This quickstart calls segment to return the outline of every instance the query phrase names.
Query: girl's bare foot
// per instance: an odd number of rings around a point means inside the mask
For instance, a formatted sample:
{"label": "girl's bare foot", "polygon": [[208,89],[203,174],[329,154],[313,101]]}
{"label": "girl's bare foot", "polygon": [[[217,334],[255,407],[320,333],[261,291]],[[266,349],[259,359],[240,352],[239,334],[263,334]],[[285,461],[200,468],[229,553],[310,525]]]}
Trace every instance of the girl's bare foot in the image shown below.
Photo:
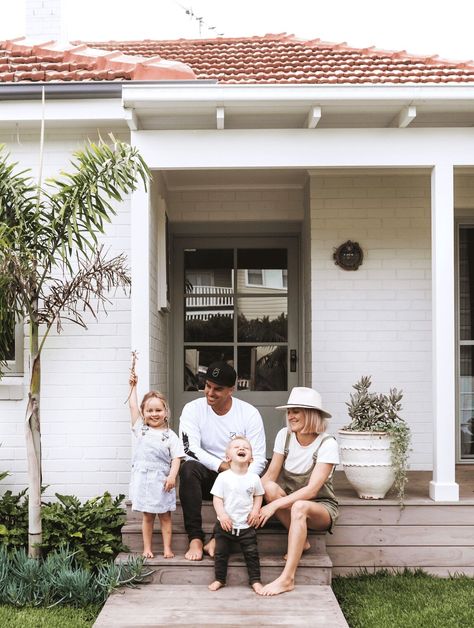
{"label": "girl's bare foot", "polygon": [[154,558],[154,555],[152,551],[148,549],[144,549],[142,556],[145,558]]}
{"label": "girl's bare foot", "polygon": [[208,589],[211,591],[216,591],[225,586],[225,584],[221,583],[222,582],[216,580],[209,585],[208,584]]}
{"label": "girl's bare foot", "polygon": [[188,550],[185,554],[185,559],[193,561],[198,561],[202,560],[203,554],[203,542],[199,539],[191,539]]}
{"label": "girl's bare foot", "polygon": [[173,558],[175,555],[171,548],[164,548],[163,555],[164,558]]}
{"label": "girl's bare foot", "polygon": [[263,586],[260,582],[256,582],[251,585],[253,590],[258,594],[262,595]]}
{"label": "girl's bare foot", "polygon": [[[309,551],[311,547],[311,546],[308,540],[307,539],[303,548],[303,553],[305,553]],[[286,552],[283,558],[285,560],[287,560],[287,554]]]}
{"label": "girl's bare foot", "polygon": [[288,580],[280,576],[280,577],[275,580],[267,585],[264,586],[259,594],[265,596],[272,596],[280,594],[286,592],[288,592],[294,589],[294,580]]}
{"label": "girl's bare foot", "polygon": [[213,558],[215,554],[215,547],[216,541],[215,543],[215,538],[211,538],[210,540],[203,548],[204,553],[208,554],[211,558]]}

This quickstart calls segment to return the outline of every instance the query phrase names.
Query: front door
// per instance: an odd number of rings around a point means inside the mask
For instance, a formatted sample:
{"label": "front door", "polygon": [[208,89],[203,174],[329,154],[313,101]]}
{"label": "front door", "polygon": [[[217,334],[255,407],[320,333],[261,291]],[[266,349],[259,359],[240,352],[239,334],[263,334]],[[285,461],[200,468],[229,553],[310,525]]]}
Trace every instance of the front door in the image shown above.
{"label": "front door", "polygon": [[259,408],[264,420],[267,439],[267,454],[271,455],[275,434],[284,424],[284,413],[273,408],[286,402],[289,390],[299,382],[299,367],[298,320],[299,316],[298,243],[296,238],[199,238],[179,237],[174,240],[173,299],[174,324],[173,375],[173,397],[174,417],[178,417],[185,403],[203,394],[204,378],[208,365],[217,360],[224,360],[233,365],[238,375],[235,396],[247,401]]}

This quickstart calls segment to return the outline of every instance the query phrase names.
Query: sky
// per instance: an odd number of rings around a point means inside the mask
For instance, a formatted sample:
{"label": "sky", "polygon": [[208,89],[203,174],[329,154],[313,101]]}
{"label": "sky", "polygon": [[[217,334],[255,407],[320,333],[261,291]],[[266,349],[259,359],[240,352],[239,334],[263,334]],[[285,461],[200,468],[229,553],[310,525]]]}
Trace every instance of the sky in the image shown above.
{"label": "sky", "polygon": [[[237,37],[287,32],[303,39],[320,39],[337,43],[344,42],[353,47],[374,47],[390,50],[406,50],[412,54],[433,55],[455,60],[474,59],[474,0],[452,0],[448,2],[431,0],[195,0],[63,0],[64,39],[103,40],[202,38],[214,37],[218,34],[228,37]],[[24,20],[25,0],[0,0],[0,40],[22,36],[25,32]]]}

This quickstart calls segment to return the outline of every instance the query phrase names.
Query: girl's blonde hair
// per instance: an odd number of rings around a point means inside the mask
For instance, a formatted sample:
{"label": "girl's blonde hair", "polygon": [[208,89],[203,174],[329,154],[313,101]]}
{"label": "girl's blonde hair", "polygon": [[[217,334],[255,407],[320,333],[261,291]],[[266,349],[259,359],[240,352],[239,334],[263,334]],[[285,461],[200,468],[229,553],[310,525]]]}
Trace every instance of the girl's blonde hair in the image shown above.
{"label": "girl's blonde hair", "polygon": [[[328,423],[328,419],[322,416],[319,410],[307,408],[298,407],[297,409],[304,413],[304,423],[302,431],[301,429],[301,434],[319,434],[325,432],[327,428]],[[287,418],[287,427],[289,427],[288,420]],[[288,414],[290,408],[286,410]]]}
{"label": "girl's blonde hair", "polygon": [[140,405],[140,409],[143,416],[145,405],[150,399],[155,398],[161,400],[165,409],[166,415],[166,421],[169,421],[170,415],[170,408],[167,400],[163,393],[156,391],[152,390],[145,394]]}

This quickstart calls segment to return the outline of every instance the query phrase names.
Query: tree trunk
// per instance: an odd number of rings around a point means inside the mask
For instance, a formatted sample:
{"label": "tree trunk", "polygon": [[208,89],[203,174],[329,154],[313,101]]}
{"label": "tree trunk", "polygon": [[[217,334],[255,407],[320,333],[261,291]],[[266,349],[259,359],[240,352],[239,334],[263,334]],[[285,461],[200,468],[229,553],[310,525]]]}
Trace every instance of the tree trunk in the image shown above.
{"label": "tree trunk", "polygon": [[40,557],[40,550],[38,546],[42,541],[41,508],[41,441],[40,418],[40,391],[41,369],[40,356],[38,352],[39,340],[39,329],[37,324],[33,322],[30,325],[30,359],[32,360],[30,376],[29,396],[25,419],[25,432],[27,453],[29,486],[28,495],[28,553],[30,557],[36,558]]}

